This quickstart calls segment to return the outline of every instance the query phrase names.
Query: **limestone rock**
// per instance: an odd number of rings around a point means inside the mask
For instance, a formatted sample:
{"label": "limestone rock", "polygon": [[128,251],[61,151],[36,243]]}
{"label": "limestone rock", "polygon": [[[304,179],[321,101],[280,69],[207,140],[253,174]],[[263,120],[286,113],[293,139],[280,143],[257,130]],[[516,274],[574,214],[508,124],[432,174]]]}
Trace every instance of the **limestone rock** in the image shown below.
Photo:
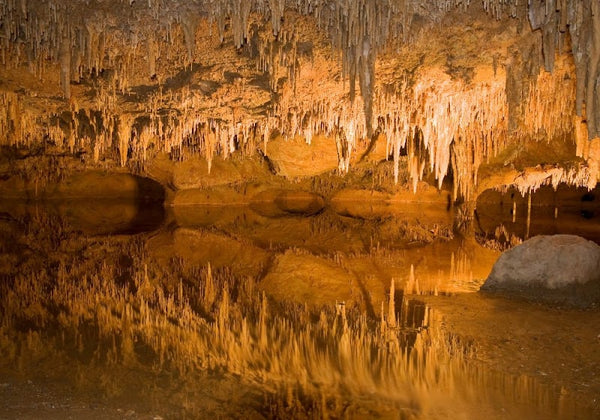
{"label": "limestone rock", "polygon": [[277,138],[268,143],[267,149],[265,154],[269,159],[272,164],[274,171],[279,175],[290,178],[313,176],[337,169],[338,167],[338,156],[336,146],[334,139],[323,137],[325,136],[315,136],[309,145],[303,138],[297,137],[286,140],[280,137]]}
{"label": "limestone rock", "polygon": [[526,241],[501,255],[481,289],[483,291],[498,292],[534,300],[555,303],[566,303],[581,307],[586,307],[600,302],[600,246],[583,238],[572,235],[554,235],[550,236],[537,236]]}
{"label": "limestone rock", "polygon": [[203,158],[199,157],[195,157],[182,162],[179,162],[174,165],[173,178],[174,187],[178,189],[204,188],[235,183],[243,181],[242,175],[234,162],[221,159],[215,159],[212,163],[210,170],[208,162]]}

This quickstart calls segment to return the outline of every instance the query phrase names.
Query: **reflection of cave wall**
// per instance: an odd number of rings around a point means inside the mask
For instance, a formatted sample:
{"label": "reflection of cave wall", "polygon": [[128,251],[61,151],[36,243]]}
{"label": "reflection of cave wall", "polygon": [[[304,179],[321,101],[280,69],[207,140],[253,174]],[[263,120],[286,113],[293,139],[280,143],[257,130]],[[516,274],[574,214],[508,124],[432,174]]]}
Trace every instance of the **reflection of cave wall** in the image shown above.
{"label": "reflection of cave wall", "polygon": [[4,214],[8,220],[26,222],[37,219],[40,213],[47,213],[46,216],[62,221],[67,232],[79,232],[90,235],[107,234],[128,234],[154,230],[162,224],[165,216],[164,204],[165,190],[161,184],[151,179],[127,174],[102,173],[98,172],[82,172],[71,176],[59,183],[40,185],[36,192],[33,188],[18,191],[21,195],[13,196],[11,200],[0,200],[0,214]]}
{"label": "reflection of cave wall", "polygon": [[577,234],[594,241],[600,244],[600,186],[590,191],[586,188],[576,188],[561,184],[555,190],[550,186],[545,186],[530,194],[521,195],[517,189],[513,187],[509,188],[504,192],[493,190],[486,190],[477,198],[476,223],[476,229],[481,240],[488,240],[502,247],[515,244],[529,237],[545,234]]}

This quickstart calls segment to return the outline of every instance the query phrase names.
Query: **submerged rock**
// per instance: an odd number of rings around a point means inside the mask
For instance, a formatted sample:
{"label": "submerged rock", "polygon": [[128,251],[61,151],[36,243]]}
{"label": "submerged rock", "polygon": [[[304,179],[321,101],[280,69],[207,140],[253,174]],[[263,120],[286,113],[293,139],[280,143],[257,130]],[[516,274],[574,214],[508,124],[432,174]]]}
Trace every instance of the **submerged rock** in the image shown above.
{"label": "submerged rock", "polygon": [[488,292],[496,292],[531,300],[573,305],[579,307],[590,307],[600,303],[600,246],[579,236],[569,235],[553,235],[551,236],[537,236],[503,253],[497,261],[481,290]]}

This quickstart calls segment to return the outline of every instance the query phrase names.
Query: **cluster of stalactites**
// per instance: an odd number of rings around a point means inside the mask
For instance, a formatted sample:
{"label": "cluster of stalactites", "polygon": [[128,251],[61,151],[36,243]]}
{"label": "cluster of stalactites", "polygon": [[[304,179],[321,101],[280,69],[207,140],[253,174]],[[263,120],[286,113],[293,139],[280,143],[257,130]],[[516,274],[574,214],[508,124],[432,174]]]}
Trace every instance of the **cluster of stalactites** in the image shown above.
{"label": "cluster of stalactites", "polygon": [[293,138],[297,136],[303,136],[309,145],[315,135],[322,135],[335,139],[338,158],[338,167],[340,174],[348,172],[353,151],[357,149],[359,141],[367,138],[367,127],[364,108],[359,105],[358,101],[350,102],[334,98],[314,100],[310,97],[301,99],[292,94],[288,93],[281,98],[274,111],[277,118],[270,118],[270,127],[266,130],[276,130],[285,138]]}
{"label": "cluster of stalactites", "polygon": [[381,95],[376,107],[378,116],[379,130],[386,135],[388,152],[394,157],[394,181],[398,182],[399,164],[401,149],[405,149],[408,160],[408,168],[414,190],[427,169],[434,174],[440,188],[451,166],[454,174],[455,196],[460,195],[469,198],[477,181],[477,174],[479,166],[503,148],[507,137],[507,108],[504,87],[501,83],[476,85],[468,87],[459,81],[451,81],[441,82],[438,78],[419,81],[409,94],[405,91],[390,95]]}
{"label": "cluster of stalactites", "polygon": [[573,119],[575,106],[575,83],[572,66],[569,60],[564,56],[559,59],[553,73],[541,71],[535,80],[531,81],[531,86],[528,90],[528,94],[524,99],[523,124],[515,135],[524,141],[531,139],[539,140],[543,138],[546,142],[559,141],[571,141],[574,131]]}
{"label": "cluster of stalactites", "polygon": [[576,152],[577,156],[582,157],[586,162],[587,177],[585,178],[587,182],[583,182],[577,185],[585,186],[590,190],[596,187],[597,183],[600,182],[600,138],[595,138],[588,141],[587,125],[581,117],[574,117],[575,135],[577,149]]}
{"label": "cluster of stalactites", "polygon": [[[16,93],[8,92],[3,92],[0,97],[0,145],[15,147],[30,147],[42,144],[46,147],[55,147],[60,151],[68,150],[73,153],[87,147],[96,159],[110,146],[113,136],[114,118],[107,118],[106,113],[91,110],[79,109],[73,102],[69,111],[62,115],[50,115],[40,124],[40,116],[34,113],[29,109],[21,106],[25,101],[24,96]],[[68,113],[69,119],[64,118]]]}
{"label": "cluster of stalactites", "polygon": [[577,74],[576,101],[576,111],[579,116],[585,115],[587,120],[588,136],[590,140],[600,136],[600,89],[597,84],[600,79],[600,3],[596,0],[548,0],[544,1],[534,0],[529,2],[529,19],[533,29],[540,29],[543,34],[543,48],[545,69],[549,71],[553,71],[556,46],[563,45],[565,34],[569,32]]}
{"label": "cluster of stalactites", "polygon": [[[347,105],[323,102],[302,105],[285,113],[248,122],[232,118],[225,120],[190,109],[179,115],[152,114],[150,123],[142,126],[134,116],[117,110],[116,105],[98,108],[104,123],[91,131],[98,132],[92,142],[95,159],[118,141],[119,161],[123,165],[134,155],[144,156],[148,145],[156,138],[160,148],[170,152],[190,143],[210,160],[215,153],[227,154],[244,144],[267,139],[275,129],[286,135],[304,134],[308,142],[317,132],[335,136],[341,171],[346,171],[357,139],[369,137],[372,121],[380,122],[397,163],[401,148],[408,147],[410,173],[414,183],[428,166],[441,184],[451,164],[460,194],[468,198],[480,163],[501,148],[507,120],[506,99],[497,87],[454,88],[445,91],[431,84],[417,85],[410,97],[398,97],[384,106],[373,104],[375,88],[374,64],[376,53],[391,39],[406,39],[413,13],[429,10],[433,20],[460,5],[467,7],[469,0],[431,0],[425,3],[412,0],[369,1],[245,0],[198,1],[154,0],[139,2],[122,1],[114,8],[100,7],[87,11],[88,2],[23,0],[0,0],[0,59],[3,66],[18,68],[25,64],[42,79],[50,58],[59,64],[64,97],[70,97],[70,82],[85,73],[110,68],[115,70],[114,87],[123,91],[127,88],[135,55],[123,52],[147,49],[149,76],[154,76],[164,42],[175,44],[175,31],[181,31],[186,53],[173,59],[185,67],[195,60],[197,26],[199,19],[208,17],[214,21],[222,38],[229,21],[235,47],[240,47],[248,41],[250,16],[256,13],[269,18],[274,36],[284,40],[291,33],[281,29],[285,9],[313,16],[321,27],[328,30],[333,44],[342,54],[342,71],[350,80],[350,99],[354,96],[355,79],[359,82],[364,109],[358,110],[351,99]],[[576,112],[587,119],[587,138],[600,136],[600,97],[597,85],[600,77],[600,4],[595,0],[531,0],[529,4],[529,18],[533,29],[542,29],[545,67],[553,71],[556,45],[561,45],[564,32],[570,34],[576,68]],[[58,143],[62,133],[71,150],[91,136],[80,135],[79,117],[73,119],[68,130],[55,127],[35,128],[35,117],[19,107],[17,98],[5,93],[1,98],[4,111],[0,113],[0,140],[9,144],[25,143],[47,136]],[[551,116],[570,107],[568,100],[551,103],[535,96],[546,95],[541,90],[530,89],[531,117],[524,117],[531,131],[554,135],[566,127],[559,127],[553,132]],[[276,73],[280,64],[295,76],[293,49],[284,53],[265,49],[261,54],[265,71]],[[495,16],[516,15],[518,0],[485,0],[482,6]],[[80,22],[70,16],[86,16]],[[80,110],[70,110],[80,116]]]}
{"label": "cluster of stalactites", "polygon": [[37,122],[37,117],[31,110],[24,106],[24,101],[20,98],[18,94],[11,92],[2,92],[0,95],[0,144],[11,146],[32,146],[43,137],[44,131]]}
{"label": "cluster of stalactites", "polygon": [[[350,80],[350,97],[354,95],[355,80],[359,80],[369,130],[371,120],[375,54],[392,39],[404,41],[410,33],[413,16],[427,11],[432,21],[439,20],[447,11],[460,6],[466,7],[470,2],[462,0],[431,0],[425,3],[416,0],[352,1],[266,0],[200,0],[184,1],[176,0],[116,1],[108,7],[104,3],[91,8],[89,2],[60,0],[0,0],[0,26],[4,32],[0,42],[0,59],[3,65],[20,66],[27,63],[31,71],[42,77],[50,58],[61,65],[61,82],[65,96],[70,97],[69,81],[78,79],[82,73],[101,70],[107,67],[117,69],[116,79],[125,89],[129,78],[127,60],[120,52],[128,49],[146,49],[151,75],[155,74],[156,57],[160,55],[156,35],[164,32],[168,42],[172,43],[171,28],[176,25],[181,27],[187,52],[181,59],[186,65],[194,61],[195,35],[198,22],[202,17],[215,23],[221,40],[225,38],[225,29],[229,24],[235,47],[240,48],[248,41],[252,13],[258,15],[271,25],[273,36],[280,36],[285,10],[314,17],[320,26],[329,32],[333,45],[342,53],[342,72]],[[486,0],[483,5],[485,9],[499,17],[508,2],[504,0]]]}
{"label": "cluster of stalactites", "polygon": [[560,184],[564,184],[576,187],[584,187],[590,190],[596,187],[598,180],[598,165],[591,165],[587,164],[566,168],[561,167],[541,168],[537,168],[525,171],[514,180],[512,185],[518,190],[523,197],[536,191],[541,187],[546,185],[551,186],[556,190]]}
{"label": "cluster of stalactites", "polygon": [[[355,81],[359,81],[368,130],[370,134],[373,117],[374,64],[376,53],[391,41],[406,41],[415,14],[426,15],[433,21],[438,21],[445,13],[458,7],[467,8],[471,1],[459,0],[433,0],[422,2],[414,0],[354,1],[260,0],[179,1],[175,0],[151,0],[142,2],[120,1],[110,8],[100,7],[89,9],[88,2],[15,0],[0,0],[0,22],[4,32],[0,46],[0,58],[3,64],[18,66],[26,62],[31,70],[42,77],[50,57],[61,66],[61,83],[65,97],[70,97],[70,80],[77,80],[84,72],[99,71],[106,66],[116,70],[115,80],[123,90],[127,88],[133,56],[119,53],[128,49],[147,49],[150,77],[156,73],[156,57],[160,55],[158,35],[164,31],[169,42],[173,43],[172,26],[181,26],[187,54],[181,59],[186,65],[194,61],[196,28],[200,18],[207,18],[216,23],[220,38],[224,39],[226,26],[229,21],[235,47],[239,48],[249,40],[250,17],[254,12],[270,23],[274,35],[279,37],[285,10],[313,16],[321,27],[329,31],[333,45],[342,55],[342,72],[349,80],[350,100],[354,99]],[[571,34],[578,72],[577,111],[580,116],[586,104],[590,139],[600,133],[600,108],[595,85],[599,75],[598,64],[600,52],[600,9],[596,1],[551,0],[545,2],[529,1],[529,15],[532,27],[543,29],[545,63],[548,70],[552,69],[556,44],[568,28]],[[495,17],[516,16],[523,3],[516,0],[484,0],[482,7]],[[81,21],[71,16],[82,16]]]}
{"label": "cluster of stalactites", "polygon": [[353,2],[335,2],[336,8],[333,14],[334,23],[331,35],[334,46],[342,52],[342,75],[349,78],[350,89],[349,93],[351,103],[355,100],[356,82],[358,78],[363,103],[367,132],[371,136],[372,128],[373,106],[373,92],[375,81],[375,63],[376,53],[387,41],[390,24],[389,6],[384,2],[375,2],[367,0],[360,0]]}
{"label": "cluster of stalactites", "polygon": [[151,102],[152,106],[144,113],[124,112],[119,108],[116,95],[107,90],[100,89],[95,108],[79,108],[76,102],[72,100],[68,111],[46,116],[43,122],[32,111],[22,107],[24,97],[20,94],[7,92],[0,94],[0,145],[31,147],[43,143],[48,147],[55,147],[57,151],[83,152],[97,163],[106,159],[113,159],[122,166],[130,164],[143,166],[149,156],[148,150],[167,152],[176,160],[184,160],[194,155],[202,156],[208,161],[209,171],[214,156],[219,155],[225,158],[236,151],[251,154],[261,143],[266,154],[266,144],[273,134],[279,134],[286,138],[304,136],[309,143],[314,135],[324,134],[335,140],[338,154],[340,172],[348,172],[351,157],[359,139],[366,137],[366,131],[363,111],[359,105],[325,101],[288,108],[277,117],[242,118],[236,114],[216,116],[198,105],[203,101],[201,97],[187,97],[188,106],[175,110],[166,111],[158,97]]}
{"label": "cluster of stalactites", "polygon": [[164,114],[153,112],[148,115],[138,116],[131,113],[117,113],[107,107],[100,109],[80,109],[73,103],[69,112],[51,116],[43,126],[39,124],[36,116],[20,108],[23,96],[13,93],[1,93],[0,98],[0,145],[11,146],[32,146],[43,142],[49,148],[53,148],[57,151],[83,152],[97,162],[113,156],[119,165],[124,166],[133,161],[141,165],[147,160],[149,149],[170,153],[174,159],[184,160],[192,155],[200,155],[208,161],[209,171],[213,157],[218,154],[226,158],[232,153],[238,150],[251,152],[263,139],[263,132],[268,136],[269,130],[273,130],[266,121],[239,121],[235,124],[213,119],[189,108],[183,115],[175,112]]}

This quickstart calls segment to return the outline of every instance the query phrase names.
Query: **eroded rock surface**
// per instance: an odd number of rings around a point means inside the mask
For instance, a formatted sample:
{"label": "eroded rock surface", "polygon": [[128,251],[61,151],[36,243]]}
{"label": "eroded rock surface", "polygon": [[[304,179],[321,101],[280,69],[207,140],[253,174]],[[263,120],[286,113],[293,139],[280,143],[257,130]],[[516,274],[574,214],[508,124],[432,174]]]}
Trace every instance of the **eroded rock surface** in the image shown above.
{"label": "eroded rock surface", "polygon": [[553,235],[551,236],[537,236],[502,254],[496,263],[481,290],[488,292],[496,292],[526,298],[532,300],[553,303],[565,303],[580,307],[596,306],[600,301],[600,246],[583,238],[573,235]]}

